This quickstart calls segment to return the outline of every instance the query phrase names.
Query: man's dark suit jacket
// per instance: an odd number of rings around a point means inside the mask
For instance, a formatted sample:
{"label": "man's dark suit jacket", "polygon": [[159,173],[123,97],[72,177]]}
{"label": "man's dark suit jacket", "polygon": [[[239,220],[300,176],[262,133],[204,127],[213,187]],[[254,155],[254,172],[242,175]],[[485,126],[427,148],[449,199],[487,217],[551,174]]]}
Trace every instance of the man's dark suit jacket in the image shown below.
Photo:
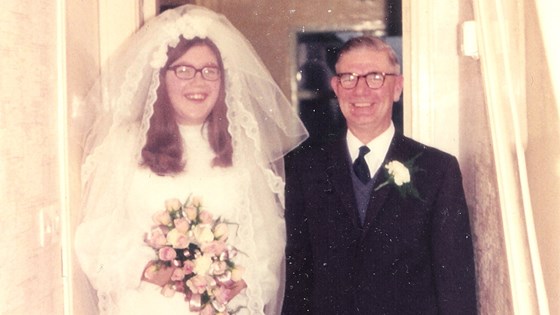
{"label": "man's dark suit jacket", "polygon": [[[286,158],[286,218],[288,241],[286,249],[287,276],[283,315],[312,314],[322,315],[335,314],[389,314],[393,315],[420,314],[477,314],[472,240],[460,169],[456,157],[396,134],[383,164],[395,160],[403,163],[420,154],[414,163],[420,170],[413,174],[411,182],[420,194],[420,198],[402,197],[394,185],[388,185],[372,193],[364,223],[360,224],[351,178],[351,164],[345,138],[329,144],[295,151]],[[382,166],[375,179],[375,188],[386,179]]]}

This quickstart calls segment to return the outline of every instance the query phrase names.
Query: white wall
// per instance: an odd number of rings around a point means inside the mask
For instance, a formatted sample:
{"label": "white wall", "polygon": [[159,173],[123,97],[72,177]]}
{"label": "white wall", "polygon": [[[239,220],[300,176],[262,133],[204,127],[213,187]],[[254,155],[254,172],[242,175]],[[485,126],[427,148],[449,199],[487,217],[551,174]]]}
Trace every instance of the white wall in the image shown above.
{"label": "white wall", "polygon": [[[61,40],[57,35],[57,6],[61,1],[13,0],[3,0],[0,15],[0,67],[1,71],[0,94],[0,214],[0,247],[2,251],[0,262],[0,314],[63,314],[63,289],[61,258],[61,244],[59,238],[61,209],[64,205],[60,184],[60,160],[58,125],[60,121],[58,115],[62,100],[58,94],[61,84],[58,80],[60,60],[58,48]],[[40,233],[42,227],[47,229]]]}

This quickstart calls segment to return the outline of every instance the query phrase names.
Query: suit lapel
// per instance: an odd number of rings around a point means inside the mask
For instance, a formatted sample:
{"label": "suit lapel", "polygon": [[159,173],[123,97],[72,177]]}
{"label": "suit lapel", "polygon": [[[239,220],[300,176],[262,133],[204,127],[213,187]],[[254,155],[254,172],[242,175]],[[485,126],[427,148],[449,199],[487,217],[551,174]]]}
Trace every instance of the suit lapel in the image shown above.
{"label": "suit lapel", "polygon": [[330,154],[327,154],[328,158],[326,170],[327,175],[327,179],[334,188],[341,200],[343,206],[356,229],[360,227],[356,201],[353,188],[351,176],[349,172],[350,169],[349,156],[345,137],[331,144],[330,150]]}
{"label": "suit lapel", "polygon": [[392,160],[397,160],[403,162],[406,160],[406,152],[404,152],[402,146],[398,144],[403,141],[403,136],[397,133],[396,133],[392,140],[387,154],[380,168],[376,174],[374,180],[374,184],[364,222],[364,232],[366,232],[372,225],[387,199],[390,195],[395,193],[394,188],[390,185],[386,185],[379,189],[375,189],[388,179],[385,170],[385,165]]}

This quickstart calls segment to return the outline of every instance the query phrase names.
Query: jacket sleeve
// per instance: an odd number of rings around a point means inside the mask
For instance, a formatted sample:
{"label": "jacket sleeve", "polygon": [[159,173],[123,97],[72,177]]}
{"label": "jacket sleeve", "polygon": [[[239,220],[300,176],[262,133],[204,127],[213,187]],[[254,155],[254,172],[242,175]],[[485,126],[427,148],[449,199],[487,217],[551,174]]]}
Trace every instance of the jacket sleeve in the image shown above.
{"label": "jacket sleeve", "polygon": [[298,170],[292,158],[286,158],[286,209],[285,216],[287,232],[286,259],[286,283],[282,314],[287,315],[306,314],[311,312],[311,307],[310,302],[311,298],[313,274],[312,267],[312,257],[310,240],[305,211],[304,192],[304,188],[301,182],[301,174]]}
{"label": "jacket sleeve", "polygon": [[449,160],[434,205],[432,221],[432,259],[436,285],[439,314],[477,314],[476,285],[473,252],[472,238],[469,220],[469,216],[462,183],[462,178],[457,160],[453,157]]}

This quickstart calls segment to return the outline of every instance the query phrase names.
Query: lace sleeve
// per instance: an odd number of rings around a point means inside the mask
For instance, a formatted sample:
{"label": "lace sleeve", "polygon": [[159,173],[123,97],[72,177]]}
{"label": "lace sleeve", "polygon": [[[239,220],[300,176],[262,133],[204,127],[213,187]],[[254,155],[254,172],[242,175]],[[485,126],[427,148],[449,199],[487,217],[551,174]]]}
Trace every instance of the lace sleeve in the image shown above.
{"label": "lace sleeve", "polygon": [[77,228],[75,236],[75,250],[80,266],[97,292],[99,300],[99,306],[103,314],[112,307],[113,301],[123,289],[133,287],[139,284],[144,267],[154,256],[153,250],[143,244],[143,230],[131,223],[126,210],[125,200],[133,170],[138,167],[131,150],[135,145],[134,141],[137,128],[131,127],[121,127],[110,132],[103,146],[99,146],[91,155],[86,158],[83,168],[83,186],[82,203],[83,219]]}

